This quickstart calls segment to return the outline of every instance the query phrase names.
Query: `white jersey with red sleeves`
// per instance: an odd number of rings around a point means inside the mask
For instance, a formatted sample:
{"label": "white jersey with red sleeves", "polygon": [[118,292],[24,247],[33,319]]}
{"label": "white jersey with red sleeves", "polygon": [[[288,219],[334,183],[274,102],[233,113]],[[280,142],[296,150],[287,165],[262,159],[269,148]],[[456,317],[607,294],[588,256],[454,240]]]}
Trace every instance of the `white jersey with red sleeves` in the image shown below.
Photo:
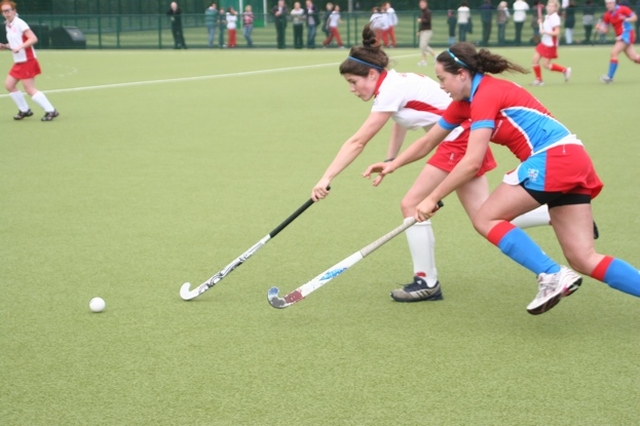
{"label": "white jersey with red sleeves", "polygon": [[[23,44],[23,42],[27,40],[27,37],[23,34],[30,29],[29,25],[23,20],[16,16],[12,23],[6,23],[6,29],[7,39],[12,50],[13,49]],[[13,58],[15,63],[21,63],[36,57],[35,50],[31,45],[28,48],[22,49],[17,53],[13,53]]]}
{"label": "white jersey with red sleeves", "polygon": [[546,46],[552,47],[556,47],[558,44],[558,37],[547,34],[557,27],[560,27],[561,23],[561,20],[558,14],[555,11],[554,13],[546,16],[542,24],[542,29],[544,33],[541,37],[541,43]]}
{"label": "white jersey with red sleeves", "polygon": [[451,102],[451,98],[442,90],[437,82],[428,77],[413,73],[399,73],[394,70],[390,70],[382,73],[375,91],[375,97],[372,108],[372,112],[392,112],[392,119],[403,128],[414,130],[435,124],[439,119]]}

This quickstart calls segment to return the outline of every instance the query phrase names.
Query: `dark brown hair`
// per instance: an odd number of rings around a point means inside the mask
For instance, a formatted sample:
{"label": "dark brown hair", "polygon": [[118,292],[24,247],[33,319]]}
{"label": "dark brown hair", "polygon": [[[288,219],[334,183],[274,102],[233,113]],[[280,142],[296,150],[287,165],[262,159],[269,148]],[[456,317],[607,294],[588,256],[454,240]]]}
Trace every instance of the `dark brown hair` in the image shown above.
{"label": "dark brown hair", "polygon": [[446,72],[454,74],[461,68],[468,69],[472,75],[479,73],[486,73],[499,74],[506,71],[511,72],[517,72],[525,74],[530,72],[521,66],[497,54],[493,54],[487,49],[481,48],[478,52],[472,43],[466,42],[459,42],[454,44],[437,56],[437,61],[442,64]]}

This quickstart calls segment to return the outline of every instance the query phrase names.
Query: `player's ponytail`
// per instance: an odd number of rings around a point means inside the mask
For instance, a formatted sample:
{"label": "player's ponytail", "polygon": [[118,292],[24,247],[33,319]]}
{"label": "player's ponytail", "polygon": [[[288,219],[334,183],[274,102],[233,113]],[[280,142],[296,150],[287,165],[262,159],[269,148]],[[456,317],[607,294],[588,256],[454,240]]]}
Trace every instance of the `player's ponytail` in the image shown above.
{"label": "player's ponytail", "polygon": [[351,74],[359,76],[365,76],[369,74],[370,69],[374,69],[382,73],[389,64],[389,59],[379,44],[374,31],[371,26],[371,22],[364,26],[362,33],[362,46],[353,46],[350,50],[348,58],[339,65],[339,71],[341,75],[347,74]]}
{"label": "player's ponytail", "polygon": [[525,74],[530,72],[521,66],[499,55],[491,53],[489,50],[483,48],[477,51],[474,45],[468,42],[460,42],[454,44],[436,57],[437,61],[443,65],[445,71],[454,74],[458,72],[461,68],[469,70],[472,75],[479,73],[486,73],[499,74],[503,72],[517,72]]}

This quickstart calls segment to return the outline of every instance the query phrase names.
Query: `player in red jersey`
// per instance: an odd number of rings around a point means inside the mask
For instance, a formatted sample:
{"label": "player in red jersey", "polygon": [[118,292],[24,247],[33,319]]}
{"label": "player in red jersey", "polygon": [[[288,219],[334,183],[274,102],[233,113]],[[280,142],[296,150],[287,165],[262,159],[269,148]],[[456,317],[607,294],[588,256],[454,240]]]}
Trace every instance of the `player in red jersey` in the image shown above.
{"label": "player in red jersey", "polygon": [[616,71],[618,66],[618,57],[621,52],[625,53],[629,59],[636,63],[640,64],[640,56],[636,52],[633,44],[635,41],[636,36],[633,23],[637,21],[638,17],[629,7],[617,4],[615,0],[605,0],[606,11],[603,18],[604,25],[598,27],[598,31],[603,34],[607,32],[610,26],[613,26],[616,37],[616,41],[612,49],[610,59],[608,74],[600,77],[601,81],[605,83],[612,83]]}
{"label": "player in red jersey", "polygon": [[551,114],[535,97],[515,83],[488,75],[507,71],[526,72],[524,68],[483,48],[478,52],[472,43],[456,43],[438,56],[435,69],[442,88],[450,94],[453,100],[438,123],[424,136],[416,141],[393,161],[370,166],[369,172],[379,172],[374,185],[397,168],[423,157],[439,144],[455,127],[466,120],[471,120],[471,130],[465,155],[445,178],[415,209],[418,222],[434,216],[436,203],[465,183],[474,176],[491,142],[503,145],[510,149],[521,162],[515,170],[506,174],[502,182],[491,194],[472,218],[475,229],[513,260],[536,274],[540,291],[527,307],[529,314],[541,314],[555,306],[561,299],[577,290],[583,278],[572,270],[553,261],[526,233],[508,221],[543,204],[548,204],[552,225],[564,254],[572,268],[608,284],[612,288],[640,298],[640,271],[623,260],[595,252],[592,228],[591,199],[596,197],[603,186],[581,141]]}
{"label": "player in red jersey", "polygon": [[0,49],[12,51],[14,63],[5,81],[5,87],[10,93],[11,98],[15,102],[19,109],[18,113],[13,117],[16,121],[33,115],[21,91],[16,88],[17,84],[20,80],[25,90],[37,104],[45,110],[45,114],[41,121],[50,121],[59,115],[57,111],[42,92],[38,91],[35,86],[35,76],[41,73],[33,45],[37,42],[37,38],[26,22],[17,17],[16,5],[13,1],[0,1],[0,7],[5,21],[8,44],[0,44]]}

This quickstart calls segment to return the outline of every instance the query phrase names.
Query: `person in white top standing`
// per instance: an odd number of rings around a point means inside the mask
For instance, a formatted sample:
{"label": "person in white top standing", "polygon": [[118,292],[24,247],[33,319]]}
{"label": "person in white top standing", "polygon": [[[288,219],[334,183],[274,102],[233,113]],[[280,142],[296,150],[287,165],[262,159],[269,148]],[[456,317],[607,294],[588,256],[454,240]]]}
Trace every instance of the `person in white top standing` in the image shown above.
{"label": "person in white top standing", "polygon": [[395,32],[395,28],[398,24],[398,19],[397,15],[395,11],[391,6],[389,2],[386,2],[383,6],[383,11],[387,14],[389,25],[388,31],[390,42],[392,47],[397,47],[397,44]]}
{"label": "person in white top standing", "polygon": [[558,57],[557,51],[558,43],[558,39],[560,32],[561,20],[558,14],[559,4],[557,0],[548,0],[546,7],[547,14],[543,21],[539,20],[541,40],[537,46],[533,58],[533,68],[536,78],[530,85],[539,86],[544,84],[542,78],[540,61],[543,57],[543,65],[551,71],[563,73],[565,82],[569,81],[571,74],[571,68],[551,63],[552,60]]}
{"label": "person in white top standing", "polygon": [[237,45],[237,28],[238,14],[232,6],[229,6],[227,10],[226,16],[228,39],[228,48],[235,48]]}
{"label": "person in white top standing", "polygon": [[343,48],[343,44],[338,27],[339,23],[342,22],[340,14],[340,5],[334,5],[333,10],[329,16],[327,22],[327,26],[329,33],[327,38],[323,42],[323,46],[325,47],[330,44],[335,37],[338,47]]}
{"label": "person in white top standing", "polygon": [[[362,32],[363,45],[352,47],[348,57],[340,66],[340,72],[349,85],[351,92],[364,101],[373,100],[373,106],[368,117],[356,132],[344,142],[336,156],[312,190],[311,196],[314,201],[325,198],[329,193],[328,187],[333,179],[353,162],[390,119],[394,121],[387,152],[387,161],[392,161],[399,152],[408,130],[422,129],[427,130],[436,123],[451,102],[449,95],[431,78],[413,73],[402,73],[387,69],[390,60],[376,40],[376,36],[369,22]],[[438,278],[434,255],[435,237],[429,219],[407,229],[406,234],[413,263],[413,282],[391,292],[391,297],[398,302],[434,301],[443,299]],[[466,123],[454,130],[428,161],[401,202],[401,210],[404,218],[412,218],[419,202],[444,179],[466,152],[470,123]],[[489,194],[488,180],[483,174],[496,167],[491,151],[487,151],[485,158],[476,176],[456,192],[468,216],[472,217]],[[524,226],[549,225],[548,210],[539,209],[537,218],[533,218]],[[374,164],[362,176],[369,177],[376,169]]]}
{"label": "person in white top standing", "polygon": [[58,111],[54,108],[44,94],[35,88],[35,76],[42,74],[33,45],[37,42],[37,38],[26,22],[17,16],[16,4],[11,1],[1,1],[0,6],[5,21],[8,44],[0,44],[0,49],[12,51],[14,63],[5,81],[5,87],[9,92],[12,99],[20,109],[13,119],[20,120],[33,115],[22,92],[17,88],[17,84],[20,80],[25,90],[37,104],[43,108],[45,113],[41,121],[50,121],[59,115]]}
{"label": "person in white top standing", "polygon": [[379,44],[385,47],[390,46],[389,41],[389,21],[388,17],[380,7],[376,6],[372,9],[372,14],[370,18],[371,28],[374,29]]}
{"label": "person in white top standing", "polygon": [[469,32],[470,10],[466,1],[462,1],[461,6],[457,10],[457,20],[459,31],[459,41],[466,41],[466,34]]}
{"label": "person in white top standing", "polygon": [[529,4],[523,0],[516,0],[513,5],[513,18],[515,26],[515,39],[514,41],[516,45],[521,45],[521,36],[523,27],[525,22],[527,18],[527,12],[530,8]]}

